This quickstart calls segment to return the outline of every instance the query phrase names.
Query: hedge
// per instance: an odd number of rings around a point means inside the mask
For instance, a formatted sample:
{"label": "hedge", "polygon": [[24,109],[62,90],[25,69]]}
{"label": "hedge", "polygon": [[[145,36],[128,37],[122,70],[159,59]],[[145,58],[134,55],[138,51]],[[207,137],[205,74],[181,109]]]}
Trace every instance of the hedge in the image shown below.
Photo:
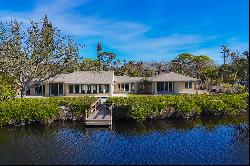
{"label": "hedge", "polygon": [[65,106],[75,113],[79,115],[84,113],[85,109],[90,108],[90,106],[95,100],[96,102],[96,98],[92,97],[52,97],[48,98],[17,98],[4,101],[0,103],[0,125],[23,123],[29,123],[37,121],[38,122],[46,123],[53,120],[58,119],[59,114],[61,109],[60,106]]}
{"label": "hedge", "polygon": [[141,122],[146,120],[148,118],[160,118],[173,117],[186,118],[186,119],[203,115],[217,116],[232,115],[248,110],[248,103],[249,93],[243,94],[233,94],[211,95],[175,95],[153,96],[142,96],[120,97],[114,97],[108,98],[108,103],[114,103],[113,113],[114,117],[118,118],[131,118]]}

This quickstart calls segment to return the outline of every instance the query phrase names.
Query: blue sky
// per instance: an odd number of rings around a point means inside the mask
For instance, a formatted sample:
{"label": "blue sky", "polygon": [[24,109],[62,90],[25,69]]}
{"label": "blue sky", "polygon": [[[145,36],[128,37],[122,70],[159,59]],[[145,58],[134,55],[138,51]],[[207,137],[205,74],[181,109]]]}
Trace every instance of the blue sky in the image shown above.
{"label": "blue sky", "polygon": [[71,35],[78,43],[85,44],[85,48],[81,49],[81,56],[95,58],[96,56],[96,44],[101,41],[104,51],[114,52],[118,58],[130,60],[157,61],[170,60],[175,58],[179,53],[188,52],[197,55],[207,55],[214,59],[216,63],[222,63],[220,51],[220,46],[226,44],[232,49],[241,51],[248,50],[249,40],[249,0],[36,0],[28,0],[24,1],[10,0],[0,0],[0,17],[1,21],[16,19],[27,23],[29,19],[37,20],[47,14],[52,23],[66,34]]}

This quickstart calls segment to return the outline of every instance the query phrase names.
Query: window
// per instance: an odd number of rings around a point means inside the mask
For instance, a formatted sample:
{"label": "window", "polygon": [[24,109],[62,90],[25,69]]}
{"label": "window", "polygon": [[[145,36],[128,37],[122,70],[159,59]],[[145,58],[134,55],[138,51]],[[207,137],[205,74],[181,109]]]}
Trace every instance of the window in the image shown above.
{"label": "window", "polygon": [[91,93],[91,85],[87,85],[87,93]]}
{"label": "window", "polygon": [[63,84],[59,84],[59,94],[62,95],[63,93]]}
{"label": "window", "polygon": [[164,91],[164,82],[157,82],[157,91]]}
{"label": "window", "polygon": [[73,85],[69,85],[69,93],[72,94],[73,92]]}
{"label": "window", "polygon": [[50,95],[54,96],[63,95],[63,84],[52,83],[51,85],[50,83]]}
{"label": "window", "polygon": [[172,92],[173,90],[173,83],[171,82],[169,82],[169,91]]}
{"label": "window", "polygon": [[165,91],[169,91],[169,82],[165,82]]}
{"label": "window", "polygon": [[185,88],[187,89],[191,89],[192,87],[192,82],[185,82]]}
{"label": "window", "polygon": [[75,93],[79,93],[79,85],[75,85]]}
{"label": "window", "polygon": [[160,91],[165,92],[173,92],[174,83],[172,82],[157,82],[157,91],[159,91],[162,92]]}
{"label": "window", "polygon": [[103,93],[104,85],[99,85],[99,93]]}
{"label": "window", "polygon": [[129,91],[129,84],[125,84],[125,90],[128,91]]}
{"label": "window", "polygon": [[97,85],[92,85],[93,91],[93,93],[97,93]]}
{"label": "window", "polygon": [[139,84],[141,90],[145,90],[145,85],[143,84]]}
{"label": "window", "polygon": [[87,89],[86,85],[81,85],[81,93],[85,93],[86,88]]}
{"label": "window", "polygon": [[35,87],[35,93],[36,95],[40,95],[45,94],[43,92],[45,91],[45,87],[43,84],[43,86],[39,84],[36,84]]}
{"label": "window", "polygon": [[122,91],[129,91],[129,84],[121,84],[121,87]]}
{"label": "window", "polygon": [[105,85],[105,93],[109,93],[109,85]]}

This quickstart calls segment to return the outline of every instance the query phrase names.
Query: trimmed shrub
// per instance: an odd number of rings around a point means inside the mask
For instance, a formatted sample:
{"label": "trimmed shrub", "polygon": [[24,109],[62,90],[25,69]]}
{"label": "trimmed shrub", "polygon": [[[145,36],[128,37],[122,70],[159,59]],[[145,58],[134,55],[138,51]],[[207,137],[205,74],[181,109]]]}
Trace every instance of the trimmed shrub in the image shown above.
{"label": "trimmed shrub", "polygon": [[64,106],[68,108],[72,112],[73,112],[77,115],[85,114],[84,113],[85,109],[88,109],[92,103],[96,101],[96,98],[92,97],[52,97],[50,98],[25,98],[11,99],[0,103],[0,125],[13,124],[22,124],[35,122],[39,122],[44,123],[51,122],[57,119],[60,119],[59,114],[61,109],[60,106]]}
{"label": "trimmed shrub", "polygon": [[114,97],[108,98],[108,102],[114,104],[114,117],[119,118],[131,118],[139,122],[144,121],[148,118],[155,118],[176,117],[188,119],[189,118],[198,116],[202,114],[206,114],[212,116],[234,115],[244,110],[248,110],[248,101],[249,93],[243,94],[225,94],[213,96],[209,95],[176,95],[154,96],[142,96],[120,97]]}

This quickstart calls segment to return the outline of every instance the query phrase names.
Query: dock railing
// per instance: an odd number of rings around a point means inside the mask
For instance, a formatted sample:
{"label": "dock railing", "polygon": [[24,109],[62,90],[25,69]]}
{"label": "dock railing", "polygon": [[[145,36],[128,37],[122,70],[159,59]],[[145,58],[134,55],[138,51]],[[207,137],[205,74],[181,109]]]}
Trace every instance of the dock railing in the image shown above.
{"label": "dock railing", "polygon": [[100,98],[99,98],[92,104],[91,104],[90,108],[85,110],[85,119],[89,117],[90,113],[91,114],[93,115],[93,111],[94,113],[96,111],[98,106],[100,103]]}
{"label": "dock railing", "polygon": [[[91,104],[90,108],[85,110],[85,124],[89,126],[97,125],[107,126],[111,126],[111,130],[112,129],[113,115],[113,103],[101,103],[101,99],[99,98],[92,104]],[[103,115],[105,115],[106,118],[101,118],[99,117]],[[100,107],[97,106],[100,104]],[[99,114],[100,113],[102,114]]]}

